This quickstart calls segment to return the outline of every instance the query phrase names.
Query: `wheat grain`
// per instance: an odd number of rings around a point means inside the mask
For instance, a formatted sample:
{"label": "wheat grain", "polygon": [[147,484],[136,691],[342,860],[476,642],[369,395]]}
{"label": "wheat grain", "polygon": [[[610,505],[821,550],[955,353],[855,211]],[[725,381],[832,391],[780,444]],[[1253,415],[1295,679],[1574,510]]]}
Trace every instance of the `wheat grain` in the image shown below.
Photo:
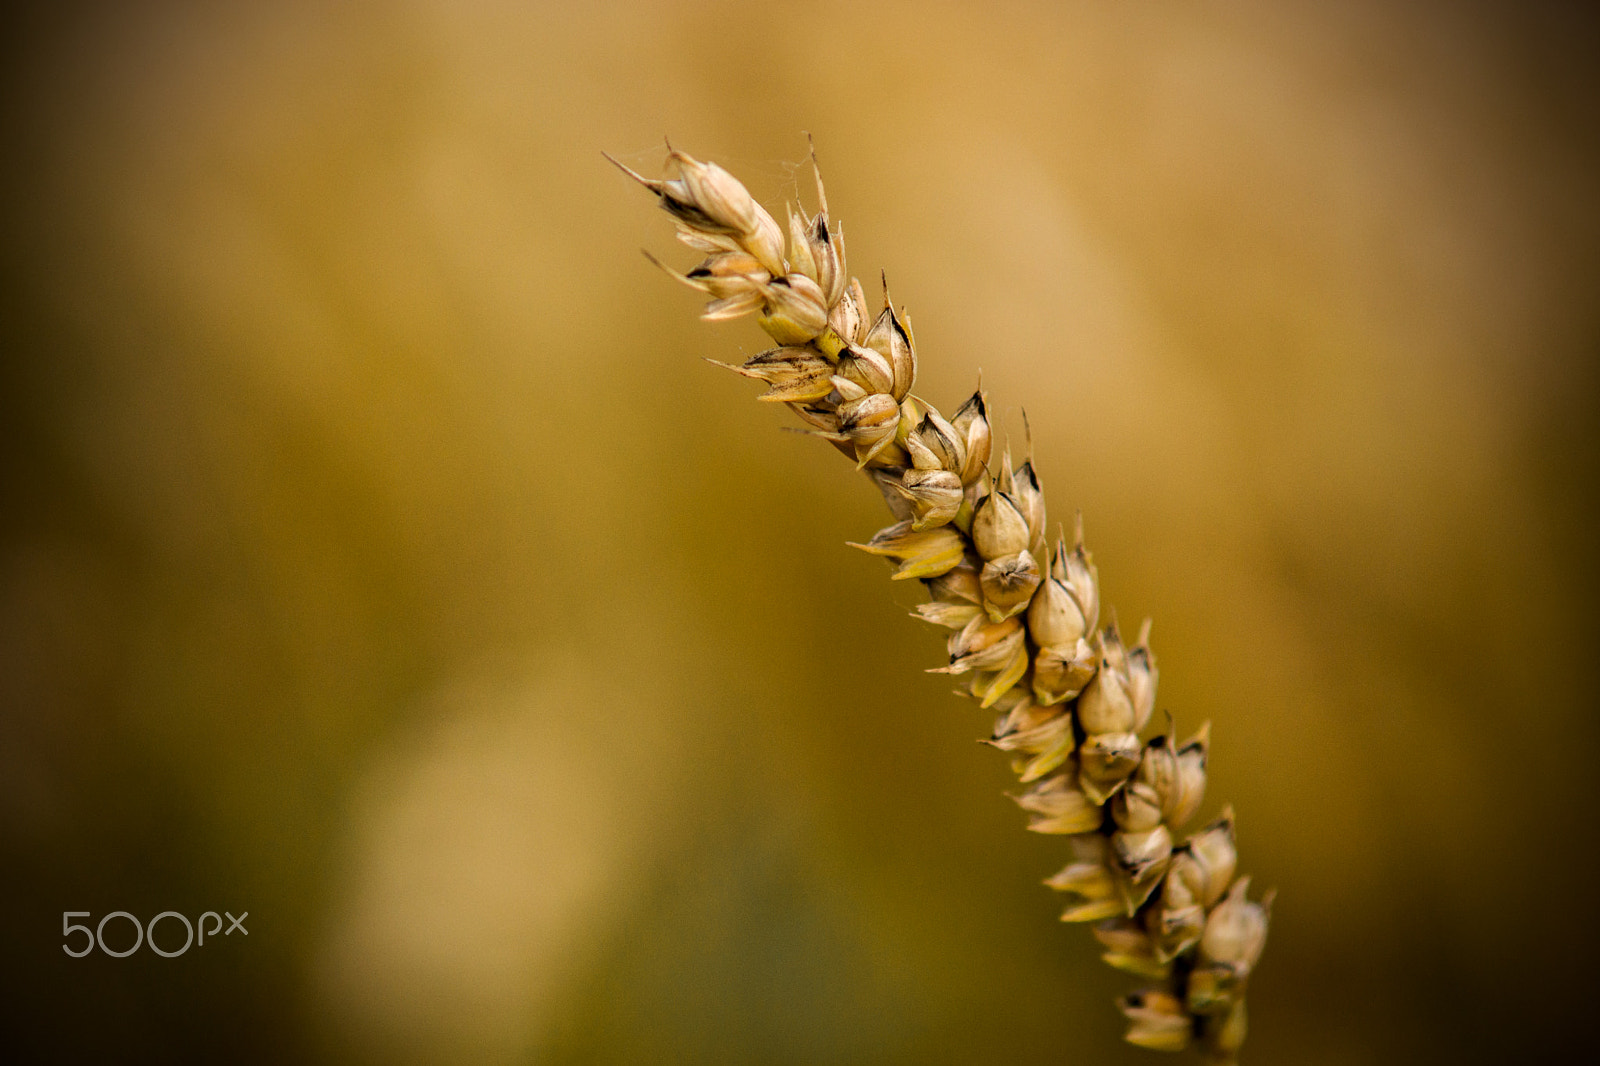
{"label": "wheat grain", "polygon": [[707,258],[681,275],[650,257],[673,277],[711,297],[701,317],[715,321],[751,314],[779,346],[728,368],[766,384],[761,400],[786,403],[812,434],[832,443],[873,480],[897,521],[857,547],[897,563],[893,579],[922,579],[932,598],[915,615],[949,630],[949,664],[936,670],[965,678],[964,692],[999,714],[988,744],[1013,754],[1031,831],[1066,835],[1074,860],[1044,883],[1069,897],[1064,921],[1092,922],[1107,964],[1160,983],[1122,998],[1128,1042],[1162,1051],[1197,1046],[1215,1063],[1234,1063],[1246,1033],[1245,986],[1264,946],[1273,893],[1254,903],[1247,898],[1249,877],[1234,878],[1237,860],[1232,809],[1179,844],[1174,836],[1198,811],[1205,789],[1209,723],[1181,745],[1172,731],[1141,741],[1154,709],[1158,676],[1146,622],[1133,646],[1125,646],[1114,621],[1101,629],[1099,584],[1078,517],[1071,549],[1061,533],[1047,554],[1046,503],[1030,456],[1014,468],[1008,447],[991,473],[992,432],[982,387],[949,418],[911,392],[918,361],[909,320],[890,300],[870,319],[861,284],[847,275],[842,234],[830,217],[819,171],[815,216],[791,204],[786,232],[730,173],[668,147],[666,179],[654,180],[615,164],[655,195],[676,222],[678,238]]}

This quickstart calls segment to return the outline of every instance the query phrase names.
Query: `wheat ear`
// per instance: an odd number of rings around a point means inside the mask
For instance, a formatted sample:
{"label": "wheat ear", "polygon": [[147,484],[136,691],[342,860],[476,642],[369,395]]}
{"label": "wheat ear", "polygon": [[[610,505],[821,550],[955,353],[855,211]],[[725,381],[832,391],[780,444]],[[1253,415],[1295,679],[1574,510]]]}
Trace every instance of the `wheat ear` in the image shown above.
{"label": "wheat ear", "polygon": [[1031,456],[1014,468],[1008,446],[991,474],[991,428],[981,387],[949,418],[912,392],[917,360],[909,318],[889,298],[871,318],[859,280],[847,276],[841,227],[830,219],[819,171],[816,215],[791,204],[786,232],[731,173],[668,147],[666,180],[649,179],[611,160],[654,195],[675,221],[678,238],[707,258],[675,279],[712,297],[701,317],[716,321],[752,313],[777,346],[729,369],[766,384],[761,400],[785,403],[814,435],[831,442],[877,485],[897,521],[857,547],[893,561],[895,580],[921,579],[932,597],[915,614],[950,631],[946,673],[963,677],[965,693],[999,714],[989,744],[1009,752],[1025,790],[1013,798],[1030,814],[1029,830],[1067,836],[1074,861],[1045,883],[1069,897],[1064,921],[1092,922],[1108,964],[1159,983],[1121,998],[1130,1043],[1162,1051],[1197,1046],[1215,1063],[1233,1063],[1246,1034],[1245,986],[1265,943],[1273,892],[1257,903],[1247,899],[1248,877],[1237,878],[1232,808],[1178,845],[1173,835],[1197,813],[1205,788],[1210,723],[1180,745],[1173,730],[1140,742],[1155,705],[1157,675],[1147,621],[1130,647],[1113,622],[1100,630],[1098,575],[1083,542],[1080,514],[1072,547],[1060,532],[1047,557],[1045,503]]}

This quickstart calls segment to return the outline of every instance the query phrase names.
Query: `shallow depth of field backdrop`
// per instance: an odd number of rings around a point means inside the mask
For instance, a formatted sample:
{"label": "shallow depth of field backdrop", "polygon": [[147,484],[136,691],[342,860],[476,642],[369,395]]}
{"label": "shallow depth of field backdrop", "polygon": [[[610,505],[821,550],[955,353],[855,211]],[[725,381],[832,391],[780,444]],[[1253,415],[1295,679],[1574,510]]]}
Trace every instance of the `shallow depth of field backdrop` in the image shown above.
{"label": "shallow depth of field backdrop", "polygon": [[[915,318],[925,395],[948,410],[982,380],[1015,440],[1025,403],[1053,516],[1083,510],[1107,601],[1127,624],[1153,615],[1162,709],[1215,727],[1209,812],[1237,805],[1243,870],[1281,896],[1253,993],[1249,1062],[1534,1062],[1592,1036],[1595,871],[1595,344],[1600,335],[1595,25],[1573,6],[1277,2],[1197,4],[290,3],[56,6],[12,22],[5,41],[0,570],[1,1030],[21,1061],[932,1063],[1169,1061],[1122,1045],[1112,999],[1138,982],[1109,970],[1039,882],[1067,860],[1061,841],[1025,834],[1002,755],[975,745],[990,717],[948,693],[940,633],[906,616],[918,593],[845,544],[886,522],[875,493],[826,445],[787,433],[751,384],[703,363],[762,348],[754,323],[699,324],[697,299],[646,264],[641,246],[688,266],[665,216],[598,153],[659,173],[663,138],[732,167],[767,203],[810,190],[803,130],[814,134],[854,268],[876,299],[880,267]],[[173,959],[63,955],[60,913],[249,911],[248,930]]]}

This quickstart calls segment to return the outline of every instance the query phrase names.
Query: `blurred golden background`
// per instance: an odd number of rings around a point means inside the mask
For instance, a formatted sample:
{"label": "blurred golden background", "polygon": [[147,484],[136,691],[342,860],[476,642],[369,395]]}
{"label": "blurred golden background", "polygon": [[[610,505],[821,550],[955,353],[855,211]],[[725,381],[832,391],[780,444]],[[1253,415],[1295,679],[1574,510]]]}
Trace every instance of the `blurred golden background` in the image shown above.
{"label": "blurred golden background", "polygon": [[[0,539],[0,820],[5,878],[3,1040],[22,1061],[945,1063],[1162,1061],[1123,1044],[1111,998],[1131,988],[1038,882],[1067,861],[1060,841],[1025,834],[1002,756],[974,745],[989,718],[947,691],[940,634],[904,615],[919,597],[845,544],[885,524],[877,495],[823,444],[788,434],[748,383],[700,362],[759,350],[755,326],[698,323],[696,299],[644,263],[641,245],[686,266],[665,216],[598,154],[656,173],[663,139],[729,166],[768,204],[810,190],[803,130],[813,133],[855,270],[874,294],[880,267],[915,317],[926,397],[949,409],[982,380],[1015,439],[1025,403],[1054,516],[1082,508],[1107,599],[1125,621],[1154,616],[1163,708],[1215,729],[1209,811],[1236,804],[1244,872],[1280,890],[1271,941],[1252,987],[1251,1063],[1559,1062],[1590,1037],[1595,987],[1595,356],[1600,327],[1596,23],[1575,4],[1273,3],[335,3],[56,5],[12,20],[4,58],[3,535]],[[62,954],[60,912],[248,911],[247,930],[174,958]]]}

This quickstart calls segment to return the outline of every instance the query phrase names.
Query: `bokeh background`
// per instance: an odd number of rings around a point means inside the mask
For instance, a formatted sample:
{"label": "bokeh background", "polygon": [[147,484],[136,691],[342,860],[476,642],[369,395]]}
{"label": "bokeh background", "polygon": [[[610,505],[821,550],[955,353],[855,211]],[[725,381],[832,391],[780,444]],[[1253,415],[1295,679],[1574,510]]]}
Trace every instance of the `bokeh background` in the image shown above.
{"label": "bokeh background", "polygon": [[[915,317],[926,397],[949,409],[982,380],[1016,439],[1025,403],[1053,514],[1083,510],[1108,601],[1126,622],[1154,616],[1163,708],[1215,728],[1209,811],[1236,804],[1245,872],[1280,891],[1270,945],[1252,988],[1251,1062],[1562,1062],[1591,1039],[1595,992],[1595,397],[1600,281],[1596,20],[1574,5],[1285,0],[1226,3],[277,3],[56,4],[12,16],[5,32],[0,710],[0,1031],[14,1061],[424,1063],[1141,1063],[1109,1001],[1138,982],[1106,969],[1039,881],[1067,861],[1060,842],[1023,833],[1003,757],[974,745],[988,719],[923,668],[941,662],[941,635],[904,616],[918,596],[846,546],[885,522],[877,496],[825,445],[776,430],[785,414],[750,402],[752,385],[701,362],[760,350],[754,325],[698,323],[696,297],[648,267],[640,246],[687,265],[666,218],[598,153],[656,173],[663,139],[732,167],[768,203],[810,193],[804,130],[814,135],[855,269],[874,294],[880,267]],[[248,930],[173,959],[63,956],[59,913],[249,911]]]}

